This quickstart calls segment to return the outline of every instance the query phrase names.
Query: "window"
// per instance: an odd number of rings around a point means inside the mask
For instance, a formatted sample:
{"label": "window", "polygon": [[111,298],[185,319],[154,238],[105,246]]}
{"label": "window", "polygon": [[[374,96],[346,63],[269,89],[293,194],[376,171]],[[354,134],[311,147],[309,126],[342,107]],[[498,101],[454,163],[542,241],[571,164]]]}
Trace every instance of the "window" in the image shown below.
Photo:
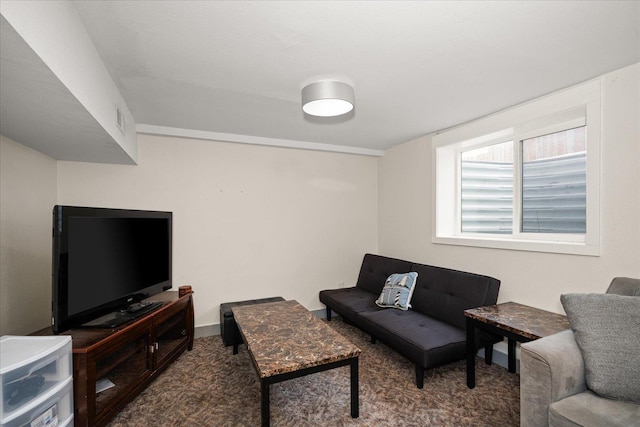
{"label": "window", "polygon": [[585,142],[586,126],[583,126],[528,139],[522,141],[522,206],[521,233],[559,233],[586,234],[586,146]]}
{"label": "window", "polygon": [[442,133],[433,137],[434,169],[434,221],[432,242],[438,243],[591,255],[599,255],[599,143],[600,125],[599,81],[594,81],[537,100]]}
{"label": "window", "polygon": [[461,183],[460,187],[461,209],[461,233],[511,234],[513,219],[513,142],[505,142],[481,148],[473,149],[461,153]]}

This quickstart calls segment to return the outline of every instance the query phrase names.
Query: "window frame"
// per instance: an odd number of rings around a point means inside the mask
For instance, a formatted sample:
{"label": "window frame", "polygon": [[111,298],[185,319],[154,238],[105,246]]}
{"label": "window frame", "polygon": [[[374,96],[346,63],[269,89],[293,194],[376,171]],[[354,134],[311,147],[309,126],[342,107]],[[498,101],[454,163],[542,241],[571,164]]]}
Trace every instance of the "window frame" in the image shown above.
{"label": "window frame", "polygon": [[[600,80],[597,79],[529,102],[466,124],[435,134],[432,139],[433,192],[432,243],[531,251],[596,256],[600,256],[600,143],[601,139]],[[522,140],[577,127],[587,124],[586,141],[587,152],[586,177],[587,194],[586,211],[586,233],[539,233],[521,232],[522,194]],[[461,233],[461,201],[460,196],[461,152],[506,141],[514,141],[513,224],[512,234]]]}

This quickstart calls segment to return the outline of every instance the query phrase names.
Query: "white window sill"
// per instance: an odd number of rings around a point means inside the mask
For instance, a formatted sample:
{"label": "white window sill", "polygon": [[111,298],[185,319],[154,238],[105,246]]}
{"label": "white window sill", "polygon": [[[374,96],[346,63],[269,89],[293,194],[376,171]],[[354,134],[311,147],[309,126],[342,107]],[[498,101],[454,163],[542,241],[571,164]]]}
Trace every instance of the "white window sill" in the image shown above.
{"label": "white window sill", "polygon": [[600,247],[596,244],[589,244],[582,242],[566,242],[542,240],[534,240],[510,239],[506,237],[481,237],[475,236],[471,237],[463,236],[432,236],[432,243],[439,244],[489,248],[537,252],[567,254],[587,256],[600,256]]}

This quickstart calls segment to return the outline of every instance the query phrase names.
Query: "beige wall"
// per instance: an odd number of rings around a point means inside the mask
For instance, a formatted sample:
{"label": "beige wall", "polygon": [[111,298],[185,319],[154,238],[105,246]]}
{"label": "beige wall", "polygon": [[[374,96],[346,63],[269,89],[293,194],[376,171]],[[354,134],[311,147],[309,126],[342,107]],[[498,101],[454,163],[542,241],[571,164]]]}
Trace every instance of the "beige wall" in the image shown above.
{"label": "beige wall", "polygon": [[379,158],[176,138],[139,135],[139,166],[59,162],[2,137],[0,149],[0,334],[24,334],[49,325],[51,290],[51,208],[56,203],[78,205],[167,210],[174,211],[174,285],[191,284],[196,292],[196,326],[217,325],[220,302],[275,295],[297,299],[310,310],[319,309],[318,290],[354,284],[363,254],[367,251],[495,276],[502,280],[500,301],[514,300],[561,313],[559,294],[569,292],[603,292],[613,276],[640,276],[640,86],[640,64],[603,76],[602,204],[602,256],[593,257],[435,245],[431,243],[431,152],[429,136],[397,146]]}
{"label": "beige wall", "polygon": [[601,256],[594,257],[431,244],[432,208],[432,178],[431,137],[427,136],[401,145],[387,151],[384,157],[379,159],[379,253],[421,262],[494,276],[502,281],[499,297],[499,302],[516,301],[552,311],[562,312],[559,296],[563,293],[580,292],[604,292],[614,276],[640,276],[640,64],[602,76],[602,110],[601,243]]}
{"label": "beige wall", "polygon": [[182,284],[191,284],[195,291],[196,327],[219,323],[219,305],[224,302],[279,295],[289,299],[295,299],[311,310],[323,308],[317,298],[319,290],[355,284],[363,253],[377,250],[377,159],[372,157],[146,135],[139,135],[139,166],[109,165],[58,161],[59,204],[121,208],[164,210],[174,211],[174,246],[173,279],[175,288]]}
{"label": "beige wall", "polygon": [[23,335],[50,325],[51,303],[51,258],[52,208],[56,201],[56,161],[0,135],[0,335],[12,334]]}

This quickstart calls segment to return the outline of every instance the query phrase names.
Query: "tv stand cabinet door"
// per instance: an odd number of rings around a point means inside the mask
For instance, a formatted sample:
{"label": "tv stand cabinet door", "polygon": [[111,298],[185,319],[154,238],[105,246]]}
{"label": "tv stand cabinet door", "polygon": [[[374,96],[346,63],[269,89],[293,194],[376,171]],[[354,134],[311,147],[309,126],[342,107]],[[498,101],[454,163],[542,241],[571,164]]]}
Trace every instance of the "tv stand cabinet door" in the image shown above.
{"label": "tv stand cabinet door", "polygon": [[181,298],[154,316],[154,332],[153,339],[154,353],[153,357],[154,365],[154,369],[159,372],[163,370],[183,352],[187,349],[191,349],[193,340],[193,305],[191,293]]}
{"label": "tv stand cabinet door", "polygon": [[[151,342],[151,322],[144,323],[113,340],[107,340],[88,353],[86,360],[86,378],[85,382],[86,404],[87,415],[77,413],[80,422],[75,425],[104,425],[112,418],[113,414],[121,409],[135,397],[145,382],[152,374],[152,362],[150,354]],[[107,380],[114,385],[98,394],[95,386],[102,380]]]}

